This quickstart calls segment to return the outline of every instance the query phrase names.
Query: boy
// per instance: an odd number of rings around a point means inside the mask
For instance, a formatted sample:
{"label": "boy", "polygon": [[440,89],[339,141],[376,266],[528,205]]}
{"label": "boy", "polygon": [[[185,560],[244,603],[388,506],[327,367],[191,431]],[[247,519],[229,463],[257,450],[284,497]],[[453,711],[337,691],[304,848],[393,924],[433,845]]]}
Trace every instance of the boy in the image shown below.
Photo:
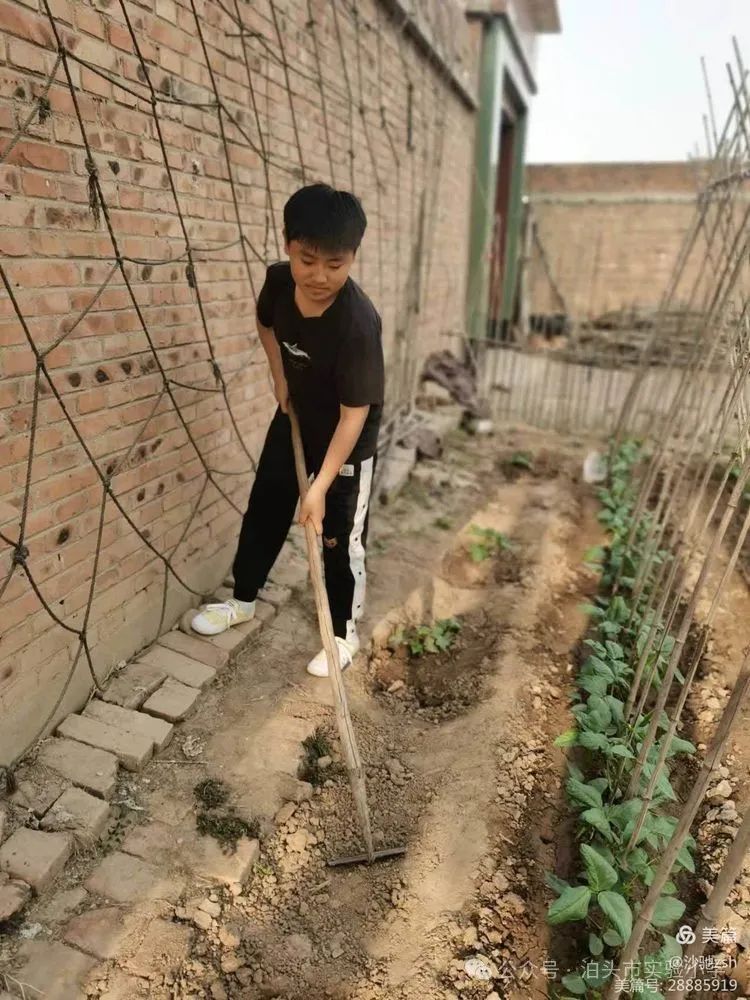
{"label": "boy", "polygon": [[[257,304],[258,331],[267,356],[278,406],[267,434],[243,522],[233,568],[234,580],[233,597],[222,603],[209,605],[192,620],[193,630],[210,636],[253,617],[256,595],[265,582],[291,526],[299,493],[295,470],[288,405],[290,399],[299,420],[308,474],[314,477],[298,517],[301,524],[311,521],[323,541],[325,579],[342,670],[349,666],[360,646],[355,626],[362,613],[365,588],[365,555],[369,502],[384,395],[384,371],[380,317],[364,291],[348,276],[368,221],[356,196],[319,183],[299,189],[284,206],[284,239],[289,261],[270,265]],[[308,672],[316,676],[328,676],[326,652],[322,650],[308,663]]]}

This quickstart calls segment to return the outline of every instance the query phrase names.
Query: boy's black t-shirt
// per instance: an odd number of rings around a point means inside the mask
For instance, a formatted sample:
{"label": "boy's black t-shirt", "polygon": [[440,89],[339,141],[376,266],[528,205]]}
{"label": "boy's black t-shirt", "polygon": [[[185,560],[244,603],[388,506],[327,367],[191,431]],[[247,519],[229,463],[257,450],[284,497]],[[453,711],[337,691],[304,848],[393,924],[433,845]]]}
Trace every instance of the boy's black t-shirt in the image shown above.
{"label": "boy's black t-shirt", "polygon": [[280,348],[291,399],[298,417],[306,451],[310,460],[317,466],[322,463],[340,417],[340,405],[355,407],[371,405],[365,424],[348,462],[359,462],[375,455],[384,399],[384,363],[381,337],[382,325],[378,312],[362,289],[349,277],[329,307],[318,317],[303,317],[294,301],[295,286],[289,262],[279,262],[268,267],[264,284],[257,301],[257,317],[262,325],[273,329]]}

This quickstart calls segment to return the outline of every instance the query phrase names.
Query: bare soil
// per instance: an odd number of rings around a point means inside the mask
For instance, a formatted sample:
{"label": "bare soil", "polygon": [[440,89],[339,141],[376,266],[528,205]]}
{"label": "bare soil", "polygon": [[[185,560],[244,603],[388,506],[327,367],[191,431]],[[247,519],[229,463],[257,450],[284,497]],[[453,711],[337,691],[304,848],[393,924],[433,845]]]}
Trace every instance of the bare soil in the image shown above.
{"label": "bare soil", "polygon": [[[303,665],[319,645],[313,599],[306,591],[295,597],[233,668],[223,674],[163,758],[127,780],[130,801],[104,850],[116,849],[132,826],[150,818],[172,825],[175,841],[157,862],[189,880],[178,904],[162,904],[163,918],[191,929],[188,950],[136,965],[124,951],[98,966],[88,993],[102,1000],[197,998],[260,1000],[445,1000],[547,996],[556,960],[562,968],[569,952],[566,937],[551,937],[545,916],[552,894],[543,881],[547,869],[568,877],[575,862],[571,823],[562,788],[565,758],[552,740],[570,724],[568,697],[576,650],[587,623],[580,607],[596,583],[583,568],[583,553],[601,540],[592,491],[579,481],[584,445],[561,437],[551,449],[548,435],[510,432],[501,439],[456,438],[435,470],[442,487],[416,481],[396,503],[374,516],[368,563],[368,616],[361,631],[374,639],[345,678],[365,771],[377,847],[406,846],[406,856],[370,867],[328,868],[329,858],[363,851],[337,736],[328,683],[307,677]],[[218,778],[228,786],[232,811],[261,830],[261,855],[245,885],[219,887],[191,877],[182,864],[183,838],[193,831],[199,806],[192,789],[205,778]],[[448,652],[415,658],[387,649],[388,638],[398,624],[419,624],[456,616],[464,627]],[[301,741],[318,728],[328,735],[332,761],[308,800],[279,809],[288,796],[290,775],[303,756]],[[42,899],[26,919],[43,921],[44,936],[60,937],[67,917],[91,904],[68,895],[72,910]],[[469,556],[472,524],[504,533],[515,547],[477,564]],[[73,892],[96,859],[85,857],[63,877],[56,897]],[[509,458],[521,448],[533,455],[533,470],[507,472]],[[464,965],[473,956],[487,965],[492,982],[471,979]]]}

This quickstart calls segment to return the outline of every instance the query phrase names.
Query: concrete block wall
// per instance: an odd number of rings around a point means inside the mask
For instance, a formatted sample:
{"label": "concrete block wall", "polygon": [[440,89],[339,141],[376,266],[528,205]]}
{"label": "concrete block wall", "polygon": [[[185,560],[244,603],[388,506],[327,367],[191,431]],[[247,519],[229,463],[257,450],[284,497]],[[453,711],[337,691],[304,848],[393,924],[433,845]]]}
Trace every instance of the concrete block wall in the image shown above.
{"label": "concrete block wall", "polygon": [[[428,31],[412,32],[399,2],[328,0],[101,0],[0,0],[0,263],[15,301],[0,285],[0,763],[7,764],[32,741],[63,691],[65,696],[47,727],[85,701],[91,681],[76,633],[84,627],[98,677],[155,638],[155,632],[219,583],[229,563],[273,401],[254,324],[254,303],[267,263],[279,258],[283,201],[302,183],[326,179],[361,196],[371,224],[354,273],[382,313],[387,358],[392,377],[463,330],[475,112],[469,96],[477,77],[480,29],[434,0],[417,6],[440,45],[430,50]],[[422,231],[417,302],[412,282],[423,194],[428,217]],[[22,525],[27,571],[12,562]],[[446,51],[462,55],[455,80],[445,68]],[[164,567],[168,557],[185,587]],[[194,255],[189,269],[185,235]],[[107,495],[101,477],[112,477]]]}

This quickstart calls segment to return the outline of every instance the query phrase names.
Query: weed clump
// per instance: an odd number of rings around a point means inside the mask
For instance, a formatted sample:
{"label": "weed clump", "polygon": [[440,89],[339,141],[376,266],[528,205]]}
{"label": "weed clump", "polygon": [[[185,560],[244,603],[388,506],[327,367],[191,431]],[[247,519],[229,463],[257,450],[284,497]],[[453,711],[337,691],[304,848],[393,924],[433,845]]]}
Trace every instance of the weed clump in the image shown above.
{"label": "weed clump", "polygon": [[209,809],[216,808],[224,804],[229,799],[229,792],[224,783],[216,779],[209,778],[202,781],[194,787],[194,793],[201,804]]}
{"label": "weed clump", "polygon": [[225,851],[235,853],[238,841],[244,836],[253,839],[258,839],[260,830],[258,819],[247,821],[230,812],[221,814],[205,811],[198,812],[196,824],[198,832],[202,835],[210,835],[219,842]]}
{"label": "weed clump", "polygon": [[313,733],[302,741],[304,754],[298,770],[299,779],[316,786],[321,785],[338,770],[334,765],[324,770],[318,766],[318,761],[322,758],[331,757],[331,746],[328,732],[324,727],[318,726]]}
{"label": "weed clump", "polygon": [[238,816],[231,810],[220,813],[215,810],[227,803],[230,794],[229,790],[222,781],[215,779],[206,779],[194,786],[194,793],[202,807],[196,815],[196,827],[199,834],[211,836],[219,842],[225,852],[232,853],[236,851],[238,841],[244,836],[252,839],[259,838],[260,826],[257,819],[246,820]]}

